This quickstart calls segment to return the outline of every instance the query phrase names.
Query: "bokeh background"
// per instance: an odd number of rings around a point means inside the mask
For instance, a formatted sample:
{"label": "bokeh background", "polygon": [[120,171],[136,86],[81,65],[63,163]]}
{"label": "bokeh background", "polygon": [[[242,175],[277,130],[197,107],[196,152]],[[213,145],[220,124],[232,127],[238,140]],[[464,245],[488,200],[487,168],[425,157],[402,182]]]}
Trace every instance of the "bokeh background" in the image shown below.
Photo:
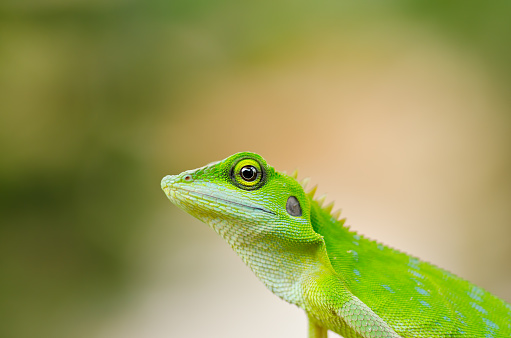
{"label": "bokeh background", "polygon": [[344,1],[260,1],[256,2],[177,0],[2,0],[0,12],[0,338],[265,337],[306,337],[306,318],[302,311],[272,296],[213,231],[171,205],[160,190],[160,178],[247,150],[258,152],[278,170],[300,169],[300,177],[309,176],[342,210],[354,230],[453,271],[511,302],[511,1],[447,2],[438,0]]}

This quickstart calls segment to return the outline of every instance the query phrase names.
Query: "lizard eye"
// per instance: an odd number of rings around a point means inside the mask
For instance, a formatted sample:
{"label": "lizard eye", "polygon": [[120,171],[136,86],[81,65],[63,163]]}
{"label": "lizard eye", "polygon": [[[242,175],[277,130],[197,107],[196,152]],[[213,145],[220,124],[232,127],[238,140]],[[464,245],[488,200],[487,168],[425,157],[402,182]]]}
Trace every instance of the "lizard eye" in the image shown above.
{"label": "lizard eye", "polygon": [[245,181],[249,182],[254,181],[257,177],[257,170],[254,166],[248,165],[243,167],[242,167],[240,171],[240,175]]}
{"label": "lizard eye", "polygon": [[261,165],[256,160],[247,158],[249,159],[242,159],[235,163],[231,170],[231,178],[234,184],[240,188],[247,190],[254,190],[261,187],[264,183],[265,173]]}

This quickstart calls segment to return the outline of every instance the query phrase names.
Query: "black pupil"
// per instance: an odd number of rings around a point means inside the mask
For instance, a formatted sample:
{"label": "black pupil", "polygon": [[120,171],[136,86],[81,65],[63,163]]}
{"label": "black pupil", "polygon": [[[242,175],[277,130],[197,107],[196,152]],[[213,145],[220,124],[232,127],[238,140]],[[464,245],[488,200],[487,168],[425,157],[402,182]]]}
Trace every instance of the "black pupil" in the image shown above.
{"label": "black pupil", "polygon": [[246,181],[254,181],[257,177],[257,169],[253,166],[248,165],[241,168],[240,173],[241,177]]}

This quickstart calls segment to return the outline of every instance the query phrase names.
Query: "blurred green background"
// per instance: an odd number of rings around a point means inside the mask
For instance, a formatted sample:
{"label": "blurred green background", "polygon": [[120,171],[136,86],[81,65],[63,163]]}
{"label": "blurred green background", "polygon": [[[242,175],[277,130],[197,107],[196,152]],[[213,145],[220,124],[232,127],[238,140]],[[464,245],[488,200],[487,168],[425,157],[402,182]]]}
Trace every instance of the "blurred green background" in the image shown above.
{"label": "blurred green background", "polygon": [[255,2],[172,0],[3,0],[0,6],[0,338],[116,337],[305,337],[306,318],[301,311],[275,298],[251,273],[214,232],[169,204],[160,188],[160,178],[247,150],[260,153],[279,170],[301,169],[301,177],[310,176],[321,194],[327,192],[356,231],[442,266],[511,301],[511,21],[511,1],[447,2],[437,0],[401,1],[263,1]]}

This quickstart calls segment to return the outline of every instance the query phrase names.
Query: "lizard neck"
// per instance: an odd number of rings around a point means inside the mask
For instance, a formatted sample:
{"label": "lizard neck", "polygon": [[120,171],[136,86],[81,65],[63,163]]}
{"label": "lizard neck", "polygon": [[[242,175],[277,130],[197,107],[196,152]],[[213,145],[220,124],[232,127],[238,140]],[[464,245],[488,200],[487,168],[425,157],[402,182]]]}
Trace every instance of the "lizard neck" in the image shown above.
{"label": "lizard neck", "polygon": [[311,241],[283,241],[270,234],[250,232],[250,227],[245,228],[241,225],[226,224],[226,220],[210,219],[207,223],[228,242],[233,249],[264,284],[276,295],[290,303],[303,307],[303,284],[311,275],[324,274],[335,274],[334,270],[329,261],[326,251],[326,246],[323,239]]}

